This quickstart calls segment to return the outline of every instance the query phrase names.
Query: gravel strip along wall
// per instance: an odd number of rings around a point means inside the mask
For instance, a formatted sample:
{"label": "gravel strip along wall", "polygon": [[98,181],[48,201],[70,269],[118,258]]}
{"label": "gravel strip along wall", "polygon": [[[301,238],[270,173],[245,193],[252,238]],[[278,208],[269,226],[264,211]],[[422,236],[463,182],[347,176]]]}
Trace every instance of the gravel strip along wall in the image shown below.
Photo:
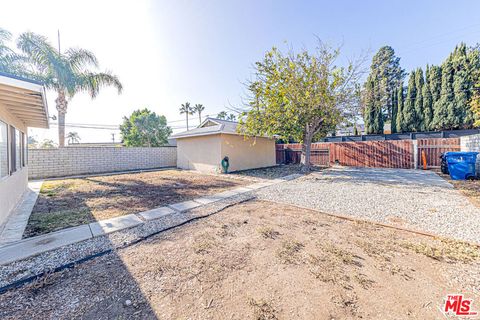
{"label": "gravel strip along wall", "polygon": [[346,215],[431,233],[457,239],[480,243],[480,209],[476,207],[463,195],[435,173],[426,171],[398,169],[348,168],[334,168],[320,173],[316,173],[291,181],[274,185],[257,193],[259,198],[296,205],[336,214]]}
{"label": "gravel strip along wall", "polygon": [[38,179],[86,174],[122,171],[145,169],[153,169],[165,167],[176,167],[176,147],[156,147],[154,148],[142,147],[66,147],[64,148],[42,149],[32,149],[28,150],[28,167],[30,179]]}

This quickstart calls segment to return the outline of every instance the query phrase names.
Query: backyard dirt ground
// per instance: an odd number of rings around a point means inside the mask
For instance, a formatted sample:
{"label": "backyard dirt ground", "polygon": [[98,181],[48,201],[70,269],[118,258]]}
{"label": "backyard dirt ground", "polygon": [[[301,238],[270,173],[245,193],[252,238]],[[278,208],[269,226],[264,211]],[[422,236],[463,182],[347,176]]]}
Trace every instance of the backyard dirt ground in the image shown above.
{"label": "backyard dirt ground", "polygon": [[256,200],[251,200],[225,209],[212,216],[167,232],[140,243],[77,266],[73,269],[45,277],[32,284],[8,292],[0,296],[0,319],[57,319],[72,318],[95,319],[131,319],[350,319],[354,318],[375,319],[438,319],[443,317],[439,310],[447,293],[461,293],[474,300],[474,308],[479,311],[480,265],[479,248],[465,243],[432,238],[362,222],[355,222],[332,217],[317,212],[288,205]]}
{"label": "backyard dirt ground", "polygon": [[210,175],[203,175],[198,173],[178,170],[165,170],[161,171],[102,176],[94,176],[82,178],[44,181],[40,193],[29,220],[23,237],[29,237],[65,228],[123,215],[149,210],[154,208],[219,192],[250,183],[246,180]]}

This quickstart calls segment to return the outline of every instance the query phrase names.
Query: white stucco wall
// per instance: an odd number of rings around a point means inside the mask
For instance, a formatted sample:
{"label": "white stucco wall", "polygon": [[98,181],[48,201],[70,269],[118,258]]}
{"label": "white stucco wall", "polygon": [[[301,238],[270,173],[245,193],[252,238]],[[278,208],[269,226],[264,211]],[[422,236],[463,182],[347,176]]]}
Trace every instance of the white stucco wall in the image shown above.
{"label": "white stucco wall", "polygon": [[222,134],[221,156],[220,159],[224,159],[222,158],[228,155],[230,164],[229,171],[237,171],[258,168],[274,166],[276,165],[276,161],[275,140],[261,137],[245,137],[241,135]]}
{"label": "white stucco wall", "polygon": [[[15,207],[28,185],[28,171],[27,166],[23,168],[19,169],[11,175],[0,178],[0,226],[5,222],[11,211]],[[10,124],[26,134],[27,132],[27,128],[24,123],[10,113],[0,103],[0,120],[10,126]],[[8,128],[8,141],[10,141],[10,131]]]}
{"label": "white stucco wall", "polygon": [[276,165],[275,150],[275,142],[273,139],[261,138],[251,138],[245,139],[242,135],[222,134],[211,135],[181,138],[177,140],[177,166],[180,168],[212,173],[221,171],[221,161],[225,156],[229,156],[230,164],[229,171],[235,171],[272,166]]}
{"label": "white stucco wall", "polygon": [[211,135],[194,137],[181,138],[177,139],[177,167],[182,169],[193,170],[210,173],[214,173],[220,170],[221,152],[221,137],[219,133],[215,135]]}

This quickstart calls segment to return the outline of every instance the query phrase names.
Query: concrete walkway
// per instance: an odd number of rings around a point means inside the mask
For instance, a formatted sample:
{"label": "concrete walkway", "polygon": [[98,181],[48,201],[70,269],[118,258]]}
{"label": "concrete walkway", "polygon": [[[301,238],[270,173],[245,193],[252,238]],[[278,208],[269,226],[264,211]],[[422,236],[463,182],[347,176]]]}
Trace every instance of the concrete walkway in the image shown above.
{"label": "concrete walkway", "polygon": [[299,173],[281,178],[257,183],[243,187],[239,187],[234,189],[196,199],[173,204],[134,214],[126,215],[87,224],[17,241],[6,245],[0,246],[0,265],[4,265],[11,262],[24,259],[29,257],[35,255],[71,244],[140,225],[148,221],[160,218],[170,214],[179,213],[208,204],[250,192],[282,182],[292,180],[301,176]]}
{"label": "concrete walkway", "polygon": [[27,191],[23,194],[22,198],[11,213],[3,229],[0,234],[0,246],[21,240],[28,222],[30,216],[39,194],[43,181],[44,180],[36,180],[38,181],[29,182]]}

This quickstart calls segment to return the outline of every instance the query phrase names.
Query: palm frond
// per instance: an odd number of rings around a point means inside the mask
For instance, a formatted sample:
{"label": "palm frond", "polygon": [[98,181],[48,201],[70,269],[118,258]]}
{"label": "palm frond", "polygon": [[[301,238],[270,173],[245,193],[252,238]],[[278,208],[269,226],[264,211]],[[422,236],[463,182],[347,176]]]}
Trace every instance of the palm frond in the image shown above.
{"label": "palm frond", "polygon": [[117,89],[119,94],[123,91],[123,87],[117,76],[109,72],[94,73],[92,72],[83,72],[85,73],[76,74],[76,91],[84,91],[89,93],[92,98],[95,98],[98,94],[101,88],[109,86],[113,86]]}
{"label": "palm frond", "polygon": [[80,72],[84,71],[87,67],[92,66],[96,68],[99,66],[98,61],[95,55],[91,51],[79,48],[71,48],[64,52],[72,68],[76,72]]}
{"label": "palm frond", "polygon": [[48,41],[46,37],[31,32],[27,32],[22,34],[18,37],[17,43],[17,47],[24,53],[28,56],[32,63],[34,63],[38,68],[43,69],[49,66],[58,64],[61,59],[60,56],[56,50]]}

